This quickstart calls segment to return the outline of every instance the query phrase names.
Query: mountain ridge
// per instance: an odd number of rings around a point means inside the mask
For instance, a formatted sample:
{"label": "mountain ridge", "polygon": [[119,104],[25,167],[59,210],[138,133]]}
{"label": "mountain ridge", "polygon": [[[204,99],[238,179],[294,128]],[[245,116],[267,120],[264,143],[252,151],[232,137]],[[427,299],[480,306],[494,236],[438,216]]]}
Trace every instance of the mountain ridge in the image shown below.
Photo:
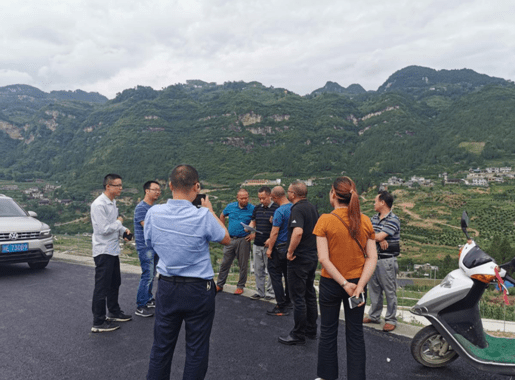
{"label": "mountain ridge", "polygon": [[[227,82],[220,84],[192,80],[157,90],[144,86],[123,90],[114,98],[101,103],[69,99],[70,92],[55,92],[52,102],[37,88],[22,87],[34,100],[30,102],[17,97],[22,93],[0,87],[0,147],[5,154],[0,157],[0,179],[26,180],[32,178],[52,179],[84,190],[93,187],[106,172],[119,172],[128,183],[138,183],[144,178],[166,178],[174,164],[185,162],[195,165],[209,181],[236,183],[261,172],[280,172],[284,177],[348,174],[364,188],[378,182],[393,173],[422,174],[436,173],[470,165],[479,166],[492,160],[513,160],[515,141],[511,127],[515,122],[515,87],[510,82],[467,71],[446,72],[444,77],[458,75],[451,82],[457,86],[452,93],[442,89],[449,84],[429,82],[415,88],[409,80],[420,77],[419,67],[409,67],[392,74],[389,79],[406,78],[405,87],[391,86],[388,90],[374,92],[352,85],[346,88],[356,92],[349,97],[336,82],[326,82],[324,92],[302,96],[282,88],[267,87],[258,82]],[[482,141],[483,150],[471,152],[461,143]],[[435,70],[422,68],[440,78]],[[430,90],[432,84],[442,91]],[[85,94],[79,90],[75,94],[80,97]],[[45,101],[37,103],[41,96]]]}

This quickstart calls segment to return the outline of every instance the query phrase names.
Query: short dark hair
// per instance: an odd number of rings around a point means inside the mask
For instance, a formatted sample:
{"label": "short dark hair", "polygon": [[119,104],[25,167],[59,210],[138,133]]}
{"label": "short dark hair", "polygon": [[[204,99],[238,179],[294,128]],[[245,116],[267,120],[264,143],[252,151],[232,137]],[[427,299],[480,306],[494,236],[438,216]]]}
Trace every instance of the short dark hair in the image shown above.
{"label": "short dark hair", "polygon": [[187,191],[191,189],[196,183],[199,183],[199,178],[198,173],[196,169],[190,165],[180,164],[175,167],[172,171],[170,177],[170,181],[174,189],[183,191]]}
{"label": "short dark hair", "polygon": [[392,208],[394,200],[394,196],[392,194],[385,190],[378,192],[379,198],[379,200],[384,201],[388,208]]}
{"label": "short dark hair", "polygon": [[160,185],[157,181],[151,180],[146,182],[145,183],[143,186],[144,194],[145,192],[145,191],[150,189],[151,184],[157,184],[159,187]]}
{"label": "short dark hair", "polygon": [[271,193],[271,189],[267,186],[265,186],[261,187],[258,191],[258,193],[260,193],[264,192],[268,195],[272,194]]}
{"label": "short dark hair", "polygon": [[106,189],[107,185],[111,184],[112,182],[113,181],[117,179],[122,179],[122,177],[120,175],[112,173],[105,175],[103,182],[103,188]]}

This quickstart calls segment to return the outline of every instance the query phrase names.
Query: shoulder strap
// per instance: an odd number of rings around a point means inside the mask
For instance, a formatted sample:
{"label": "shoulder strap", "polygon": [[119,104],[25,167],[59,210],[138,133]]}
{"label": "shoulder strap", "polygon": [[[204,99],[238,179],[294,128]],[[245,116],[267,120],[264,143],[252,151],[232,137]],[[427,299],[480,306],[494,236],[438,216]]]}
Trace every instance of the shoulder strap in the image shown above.
{"label": "shoulder strap", "polygon": [[[349,227],[342,218],[335,213],[332,212],[329,214],[333,215],[338,218],[347,229],[348,230],[350,235],[350,229]],[[360,248],[365,258],[367,257],[365,249],[363,247],[359,241],[355,238],[353,238]]]}

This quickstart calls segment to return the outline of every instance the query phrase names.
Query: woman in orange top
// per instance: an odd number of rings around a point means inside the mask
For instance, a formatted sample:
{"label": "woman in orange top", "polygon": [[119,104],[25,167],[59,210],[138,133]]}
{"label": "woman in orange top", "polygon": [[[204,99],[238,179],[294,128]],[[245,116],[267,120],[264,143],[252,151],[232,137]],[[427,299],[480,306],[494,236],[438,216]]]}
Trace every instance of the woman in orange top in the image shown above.
{"label": "woman in orange top", "polygon": [[366,285],[374,272],[377,261],[375,234],[370,219],[360,212],[359,199],[354,182],[349,177],[339,177],[334,182],[329,194],[330,203],[335,208],[331,214],[323,214],[319,219],[313,232],[317,237],[317,247],[319,260],[322,265],[322,269],[319,290],[319,300],[321,316],[321,330],[318,354],[317,376],[323,380],[334,380],[338,378],[337,338],[341,304],[343,301],[345,316],[347,359],[347,379],[366,379],[366,357],[363,330],[364,301],[359,302],[358,306],[351,309],[349,303],[349,297],[361,298],[366,291]]}

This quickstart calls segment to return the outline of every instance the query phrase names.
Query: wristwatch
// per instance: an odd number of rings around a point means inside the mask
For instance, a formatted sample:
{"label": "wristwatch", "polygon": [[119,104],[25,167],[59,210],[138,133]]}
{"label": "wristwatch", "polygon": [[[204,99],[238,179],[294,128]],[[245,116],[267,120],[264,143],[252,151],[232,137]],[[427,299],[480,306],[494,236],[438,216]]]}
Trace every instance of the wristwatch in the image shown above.
{"label": "wristwatch", "polygon": [[348,281],[347,280],[343,280],[345,281],[341,284],[342,288],[343,288],[347,285]]}

